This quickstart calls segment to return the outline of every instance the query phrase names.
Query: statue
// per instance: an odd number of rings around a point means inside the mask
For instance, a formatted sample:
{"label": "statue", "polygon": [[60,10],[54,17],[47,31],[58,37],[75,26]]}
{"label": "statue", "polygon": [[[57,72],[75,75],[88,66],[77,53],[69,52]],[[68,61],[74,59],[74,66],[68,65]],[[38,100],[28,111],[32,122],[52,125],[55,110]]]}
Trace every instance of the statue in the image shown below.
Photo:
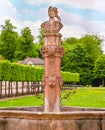
{"label": "statue", "polygon": [[[41,27],[45,32],[46,33],[58,33],[63,26],[61,22],[61,19],[58,14],[57,8],[55,7],[50,6],[48,9],[48,11],[49,21],[47,21],[43,23],[42,23]],[[56,18],[56,19],[55,20],[55,18]]]}

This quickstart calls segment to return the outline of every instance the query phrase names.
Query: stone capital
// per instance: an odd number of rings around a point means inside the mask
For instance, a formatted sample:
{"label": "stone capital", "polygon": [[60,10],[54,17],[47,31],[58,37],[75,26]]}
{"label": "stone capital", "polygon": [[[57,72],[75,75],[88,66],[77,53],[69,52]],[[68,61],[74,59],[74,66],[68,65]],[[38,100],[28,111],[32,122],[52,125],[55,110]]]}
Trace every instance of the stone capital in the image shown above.
{"label": "stone capital", "polygon": [[63,36],[59,33],[45,33],[44,35],[43,33],[44,46],[49,46],[54,45],[59,46],[61,42],[61,37]]}
{"label": "stone capital", "polygon": [[53,56],[58,57],[62,57],[64,53],[64,51],[63,47],[59,46],[43,46],[40,51],[42,52],[40,53],[44,56],[43,57]]}

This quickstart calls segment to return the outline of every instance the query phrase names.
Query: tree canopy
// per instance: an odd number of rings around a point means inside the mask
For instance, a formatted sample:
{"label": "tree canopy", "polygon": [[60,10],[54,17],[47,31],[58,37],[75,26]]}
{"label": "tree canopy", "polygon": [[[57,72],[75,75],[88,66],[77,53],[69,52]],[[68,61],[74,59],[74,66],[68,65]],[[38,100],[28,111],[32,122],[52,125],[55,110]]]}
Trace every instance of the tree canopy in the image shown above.
{"label": "tree canopy", "polygon": [[85,35],[85,36],[79,39],[71,37],[72,38],[67,39],[62,42],[62,46],[64,47],[65,51],[64,58],[63,56],[62,63],[62,67],[61,67],[63,71],[65,71],[76,72],[80,74],[80,84],[82,84],[86,85],[87,84],[91,84],[93,79],[93,70],[95,62],[99,55],[102,54],[101,48],[101,44],[102,40],[101,38],[95,35]]}
{"label": "tree canopy", "polygon": [[15,53],[15,59],[20,60],[24,59],[26,57],[36,57],[38,55],[36,51],[35,52],[34,38],[34,37],[31,33],[31,29],[30,31],[29,27],[25,27],[25,28],[21,30],[21,36],[19,37],[19,41],[17,45],[17,47]]}
{"label": "tree canopy", "polygon": [[98,78],[102,79],[102,86],[105,86],[104,79],[105,81],[105,54],[103,54],[99,56],[95,62],[94,71],[94,78]]}
{"label": "tree canopy", "polygon": [[0,53],[4,58],[10,60],[11,62],[13,58],[14,60],[14,54],[18,41],[18,36],[17,32],[15,32],[16,27],[11,24],[13,23],[10,23],[10,20],[6,20],[4,25],[1,25],[2,29],[0,39]]}

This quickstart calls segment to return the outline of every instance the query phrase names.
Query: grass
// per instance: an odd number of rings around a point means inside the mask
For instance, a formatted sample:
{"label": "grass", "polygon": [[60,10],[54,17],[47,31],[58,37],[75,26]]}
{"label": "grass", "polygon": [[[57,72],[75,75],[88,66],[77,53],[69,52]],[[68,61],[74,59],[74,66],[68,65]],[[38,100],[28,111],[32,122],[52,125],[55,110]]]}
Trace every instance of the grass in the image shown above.
{"label": "grass", "polygon": [[[105,88],[89,88],[84,87],[80,88],[77,88],[76,93],[70,96],[66,99],[62,99],[61,105],[62,104],[64,106],[70,106],[85,107],[90,107],[101,108],[105,108]],[[44,101],[42,99],[43,99],[43,95],[40,95],[41,99],[38,99],[38,98],[33,95],[34,96],[27,96],[15,98],[8,99],[4,100],[0,100],[0,107],[7,107],[22,106],[40,106],[42,105]],[[69,92],[67,91],[63,91],[61,95],[61,97],[63,97]]]}
{"label": "grass", "polygon": [[8,107],[21,106],[19,107],[24,106],[39,106],[44,103],[43,102],[43,101],[39,99],[33,95],[34,96],[30,96],[18,97],[5,100],[1,100],[0,103],[0,107]]}
{"label": "grass", "polygon": [[73,106],[84,107],[88,107],[101,108],[105,108],[105,88],[88,88],[85,87],[81,88],[77,88],[77,90],[75,94],[69,97],[69,98],[65,100],[66,99],[62,100],[63,107],[64,106]]}

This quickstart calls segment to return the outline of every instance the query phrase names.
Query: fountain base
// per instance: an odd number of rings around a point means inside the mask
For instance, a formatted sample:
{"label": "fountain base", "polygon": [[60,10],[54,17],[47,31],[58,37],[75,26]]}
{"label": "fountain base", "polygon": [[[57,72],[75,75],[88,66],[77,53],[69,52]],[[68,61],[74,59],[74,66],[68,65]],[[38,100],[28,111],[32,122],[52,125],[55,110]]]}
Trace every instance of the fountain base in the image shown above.
{"label": "fountain base", "polygon": [[61,107],[61,112],[53,112],[47,113],[43,112],[44,108],[42,107],[23,107],[19,108],[8,108],[0,109],[0,130],[24,130],[56,130],[84,130],[88,129],[89,130],[105,130],[105,109],[84,108],[65,107]]}

